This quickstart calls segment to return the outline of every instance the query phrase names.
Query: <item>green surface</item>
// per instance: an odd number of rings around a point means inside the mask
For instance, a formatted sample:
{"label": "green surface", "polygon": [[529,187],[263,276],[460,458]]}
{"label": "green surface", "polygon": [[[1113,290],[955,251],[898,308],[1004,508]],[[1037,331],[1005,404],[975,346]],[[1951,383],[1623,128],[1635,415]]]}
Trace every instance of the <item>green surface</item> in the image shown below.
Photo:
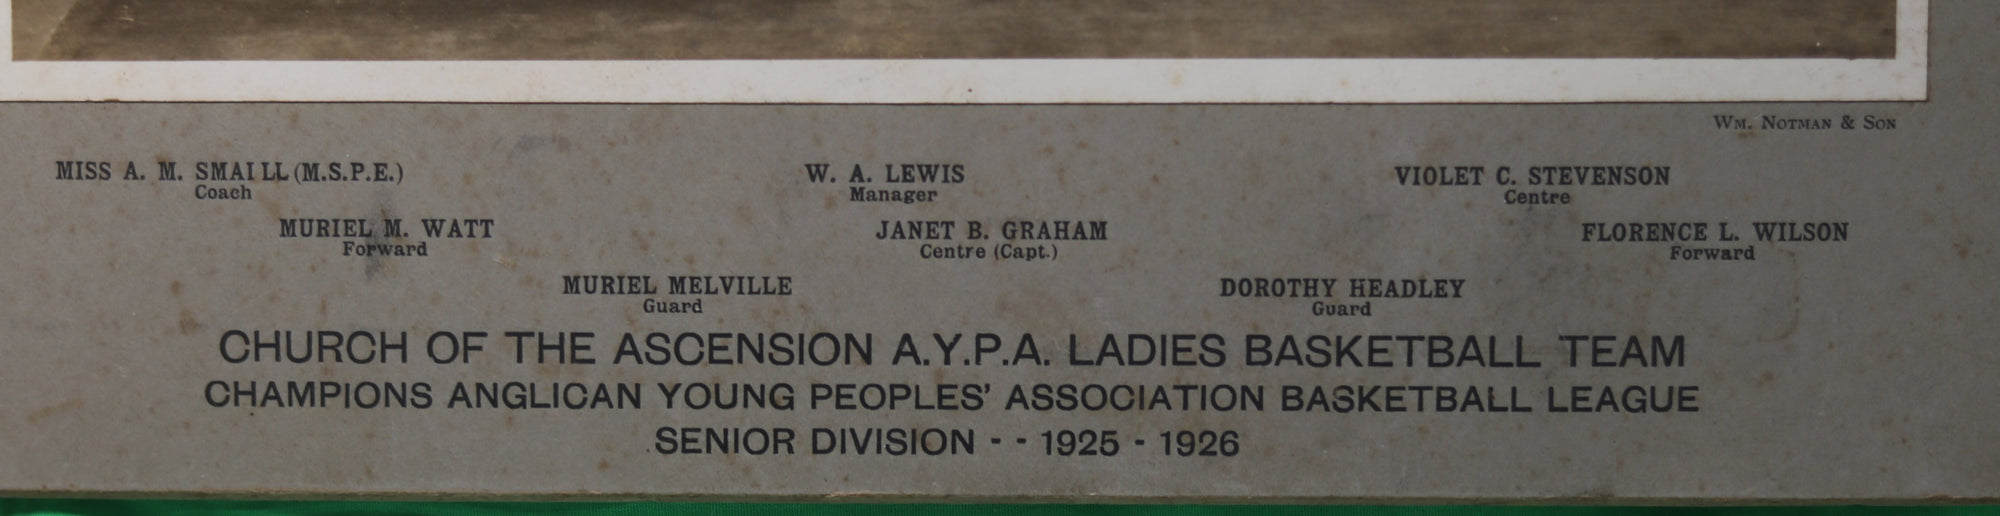
{"label": "green surface", "polygon": [[131,514],[218,515],[521,515],[576,514],[604,516],[657,515],[728,516],[773,514],[786,515],[852,515],[883,516],[932,514],[997,515],[1118,515],[1161,514],[1183,516],[1287,516],[1300,515],[1376,516],[1459,516],[1463,515],[1546,516],[1703,514],[1744,514],[1768,516],[1835,515],[2000,515],[2000,507],[1819,507],[1703,508],[1404,506],[1243,506],[1045,505],[822,504],[627,503],[517,503],[429,502],[279,502],[25,499],[0,499],[0,515],[108,515]]}

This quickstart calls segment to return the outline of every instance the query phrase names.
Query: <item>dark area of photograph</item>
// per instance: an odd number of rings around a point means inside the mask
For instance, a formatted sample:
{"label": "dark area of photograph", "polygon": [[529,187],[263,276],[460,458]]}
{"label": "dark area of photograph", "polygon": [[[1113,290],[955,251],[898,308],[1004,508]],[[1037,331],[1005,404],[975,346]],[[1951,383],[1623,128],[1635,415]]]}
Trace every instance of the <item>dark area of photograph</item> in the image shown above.
{"label": "dark area of photograph", "polygon": [[17,0],[12,2],[14,61],[416,60],[980,59],[1265,58],[1894,58],[1896,1],[1892,0],[1668,0],[1640,2],[1567,0],[1145,0]]}

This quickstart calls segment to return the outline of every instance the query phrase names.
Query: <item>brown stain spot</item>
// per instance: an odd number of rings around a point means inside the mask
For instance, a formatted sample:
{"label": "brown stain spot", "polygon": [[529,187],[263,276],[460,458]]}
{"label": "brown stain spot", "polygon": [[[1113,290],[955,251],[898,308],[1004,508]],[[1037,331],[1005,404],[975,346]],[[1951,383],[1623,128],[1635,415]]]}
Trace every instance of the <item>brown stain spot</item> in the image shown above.
{"label": "brown stain spot", "polygon": [[1421,161],[1432,162],[1443,161],[1451,152],[1454,147],[1452,141],[1448,137],[1440,136],[1432,138],[1419,152]]}
{"label": "brown stain spot", "polygon": [[602,471],[607,471],[611,468],[611,464],[608,461],[608,459],[601,459],[597,465],[597,470]]}
{"label": "brown stain spot", "polygon": [[179,281],[177,280],[170,283],[169,288],[172,295],[177,296],[183,295],[184,285]]}
{"label": "brown stain spot", "polygon": [[651,245],[649,241],[635,229],[631,231],[632,237],[636,243],[639,250],[643,253],[649,253],[651,250]]}
{"label": "brown stain spot", "polygon": [[178,326],[180,331],[183,335],[192,335],[204,327],[203,325],[193,317],[190,311],[182,309],[180,313]]}
{"label": "brown stain spot", "polygon": [[29,414],[26,419],[27,423],[31,425],[59,413],[75,409],[82,406],[85,403],[80,399],[74,399],[55,405],[41,408]]}
{"label": "brown stain spot", "polygon": [[283,211],[278,201],[270,196],[258,196],[256,199],[259,204],[265,211],[270,219],[274,221],[279,220],[283,218]]}
{"label": "brown stain spot", "polygon": [[1764,371],[1758,378],[1756,384],[1757,387],[1762,387],[1767,385],[1774,381],[1774,373],[1771,371]]}

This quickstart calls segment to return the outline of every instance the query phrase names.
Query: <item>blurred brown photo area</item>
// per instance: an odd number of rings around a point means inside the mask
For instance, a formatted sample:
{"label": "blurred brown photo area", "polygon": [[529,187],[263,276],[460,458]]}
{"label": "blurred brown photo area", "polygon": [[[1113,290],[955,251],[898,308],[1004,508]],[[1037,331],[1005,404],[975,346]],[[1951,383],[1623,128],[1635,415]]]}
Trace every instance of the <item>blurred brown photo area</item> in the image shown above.
{"label": "blurred brown photo area", "polygon": [[363,0],[14,0],[14,59],[18,61],[346,60],[625,60],[742,59],[1498,58],[1894,58],[1896,4],[1895,0],[1230,0]]}

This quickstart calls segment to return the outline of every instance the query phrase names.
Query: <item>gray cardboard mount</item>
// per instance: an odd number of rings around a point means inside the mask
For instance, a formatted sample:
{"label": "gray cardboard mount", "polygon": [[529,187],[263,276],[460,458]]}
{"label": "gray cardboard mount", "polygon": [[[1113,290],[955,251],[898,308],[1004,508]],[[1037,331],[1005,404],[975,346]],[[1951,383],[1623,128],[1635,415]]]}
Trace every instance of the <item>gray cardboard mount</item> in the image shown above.
{"label": "gray cardboard mount", "polygon": [[50,495],[365,497],[1293,501],[1711,502],[1990,501],[2000,498],[2000,330],[1995,83],[2000,5],[1937,1],[1932,22],[1928,102],[1497,105],[810,106],[335,104],[0,104],[0,165],[13,179],[0,212],[0,493]]}

